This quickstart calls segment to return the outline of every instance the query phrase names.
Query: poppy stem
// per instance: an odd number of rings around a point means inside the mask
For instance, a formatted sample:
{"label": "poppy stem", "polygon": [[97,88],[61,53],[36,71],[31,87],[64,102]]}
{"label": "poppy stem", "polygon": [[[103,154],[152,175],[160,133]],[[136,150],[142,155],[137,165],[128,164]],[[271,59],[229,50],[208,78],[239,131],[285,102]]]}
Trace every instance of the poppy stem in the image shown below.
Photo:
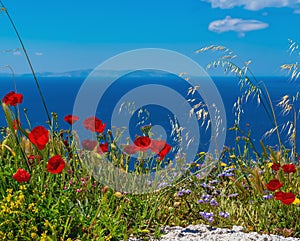
{"label": "poppy stem", "polygon": [[34,79],[40,96],[42,101],[42,103],[46,112],[50,127],[51,127],[52,130],[51,121],[51,120],[49,112],[43,95],[41,89],[36,75],[34,70],[30,59],[24,44],[14,23],[9,13],[1,0],[0,0],[0,4],[2,8],[1,10],[5,12],[15,32],[23,50],[27,61]]}

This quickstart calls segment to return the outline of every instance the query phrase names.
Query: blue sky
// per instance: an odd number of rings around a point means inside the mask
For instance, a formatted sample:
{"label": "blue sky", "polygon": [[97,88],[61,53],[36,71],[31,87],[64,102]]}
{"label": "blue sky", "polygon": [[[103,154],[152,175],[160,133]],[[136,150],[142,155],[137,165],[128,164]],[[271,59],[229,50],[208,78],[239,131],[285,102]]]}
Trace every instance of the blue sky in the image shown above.
{"label": "blue sky", "polygon": [[[294,60],[287,52],[289,38],[300,42],[300,32],[296,27],[300,21],[300,0],[189,0],[107,0],[65,1],[51,0],[35,1],[3,0],[16,25],[32,59],[34,67],[37,72],[60,72],[93,68],[108,58],[124,51],[147,47],[164,48],[177,51],[190,57],[204,66],[211,60],[214,55],[205,54],[201,55],[194,54],[197,49],[213,44],[218,45],[225,45],[234,51],[242,61],[252,60],[252,71],[257,75],[281,75],[280,65]],[[16,49],[20,47],[5,14],[0,13],[0,66],[10,65],[18,73],[27,73],[29,69],[26,64],[24,54]]]}

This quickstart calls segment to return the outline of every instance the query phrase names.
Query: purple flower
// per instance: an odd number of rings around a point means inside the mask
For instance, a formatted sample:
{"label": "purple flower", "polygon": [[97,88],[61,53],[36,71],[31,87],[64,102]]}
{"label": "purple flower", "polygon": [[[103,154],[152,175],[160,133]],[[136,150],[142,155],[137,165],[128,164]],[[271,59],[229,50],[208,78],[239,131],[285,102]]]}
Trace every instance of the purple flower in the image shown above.
{"label": "purple flower", "polygon": [[227,212],[219,212],[219,216],[227,219],[229,217],[229,213]]}
{"label": "purple flower", "polygon": [[209,212],[200,212],[201,217],[211,223],[212,222],[214,221],[214,214]]}
{"label": "purple flower", "polygon": [[201,199],[196,202],[199,204],[201,204],[205,202],[203,199]]}
{"label": "purple flower", "polygon": [[218,206],[218,202],[214,199],[211,199],[210,204],[212,206]]}
{"label": "purple flower", "polygon": [[269,195],[264,195],[263,198],[264,199],[266,200],[271,199],[273,198],[273,194],[267,194]]}
{"label": "purple flower", "polygon": [[213,181],[209,181],[209,184],[213,185],[219,183],[219,181],[217,180],[211,180]]}
{"label": "purple flower", "polygon": [[188,195],[191,193],[191,190],[187,189],[188,190],[182,189],[184,190],[178,191],[177,196],[181,196]]}
{"label": "purple flower", "polygon": [[225,173],[224,176],[226,177],[230,177],[235,175],[232,173]]}
{"label": "purple flower", "polygon": [[229,194],[228,197],[235,197],[239,195],[236,193],[232,194]]}
{"label": "purple flower", "polygon": [[203,195],[205,194],[202,195],[200,200],[203,200],[204,203],[209,203],[211,198],[212,198],[212,196],[207,194],[208,195]]}

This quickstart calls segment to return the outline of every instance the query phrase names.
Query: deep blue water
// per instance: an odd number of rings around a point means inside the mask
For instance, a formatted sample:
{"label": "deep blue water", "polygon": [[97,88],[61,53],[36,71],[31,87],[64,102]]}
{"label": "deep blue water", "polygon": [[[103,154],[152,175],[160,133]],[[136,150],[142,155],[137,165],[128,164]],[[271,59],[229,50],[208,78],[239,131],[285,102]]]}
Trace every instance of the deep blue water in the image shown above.
{"label": "deep blue water", "polygon": [[[99,109],[96,115],[107,124],[107,128],[111,128],[111,114],[120,98],[131,90],[146,84],[159,84],[173,89],[182,96],[186,97],[187,91],[189,85],[179,77],[169,75],[161,76],[143,75],[143,77],[131,76],[130,75],[121,78],[108,88],[99,103]],[[59,127],[66,129],[70,127],[63,121],[63,117],[67,114],[72,113],[75,99],[79,89],[85,78],[64,78],[60,77],[42,78],[39,79],[42,90],[44,94],[49,111],[57,113],[59,118]],[[17,90],[24,95],[24,99],[21,105],[21,122],[23,126],[27,127],[25,119],[22,112],[23,108],[27,108],[27,112],[32,126],[41,125],[46,126],[45,122],[47,117],[42,105],[36,86],[32,78],[27,77],[25,78],[17,78]],[[270,129],[272,125],[261,105],[258,105],[256,101],[250,97],[247,103],[243,105],[244,113],[241,118],[240,128],[247,132],[251,129],[251,136],[256,146],[259,148],[259,141],[265,132]],[[163,125],[168,137],[167,139],[170,143],[171,130],[169,120],[173,113],[163,106],[153,105],[151,104],[144,106],[150,113],[150,119],[146,120],[141,124],[138,124],[138,109],[134,112],[131,118],[129,128],[130,135],[133,140],[136,134],[140,134],[139,130],[139,126],[147,124],[158,125]],[[227,119],[227,128],[232,127],[234,123],[233,105],[237,98],[241,93],[236,79],[231,77],[215,77],[213,80],[221,95],[225,107]],[[300,84],[297,82],[289,82],[288,77],[264,77],[258,79],[266,84],[274,105],[286,94],[291,95],[295,94],[299,90]],[[0,93],[1,98],[8,92],[15,89],[11,78],[2,78]],[[202,131],[199,151],[205,151],[209,144],[210,130]],[[236,133],[228,130],[225,144],[228,146],[234,146]],[[275,135],[263,140],[267,145],[274,146],[279,143],[278,142]],[[285,117],[278,115],[278,122],[281,126],[289,120],[292,121],[290,115]],[[3,112],[0,112],[0,126],[6,126]],[[165,92],[157,92],[156,96],[164,96]],[[283,132],[281,137],[285,140],[285,133]],[[276,107],[276,113],[279,114],[280,110]],[[298,143],[300,143],[300,136],[297,136]],[[165,98],[169,98],[166,94]],[[287,146],[290,144],[285,142]]]}

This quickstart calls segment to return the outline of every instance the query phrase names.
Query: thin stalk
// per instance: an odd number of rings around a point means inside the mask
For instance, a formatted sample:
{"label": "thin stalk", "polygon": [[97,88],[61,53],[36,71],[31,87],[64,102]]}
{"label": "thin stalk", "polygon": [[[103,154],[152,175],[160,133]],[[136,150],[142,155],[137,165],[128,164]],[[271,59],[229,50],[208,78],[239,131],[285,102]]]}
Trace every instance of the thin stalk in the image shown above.
{"label": "thin stalk", "polygon": [[24,52],[27,61],[34,79],[40,96],[42,101],[43,106],[46,112],[47,117],[49,122],[50,127],[52,130],[50,115],[43,95],[41,89],[36,75],[34,70],[30,59],[24,44],[21,38],[14,22],[6,8],[2,1],[0,0],[0,4],[2,8],[2,12],[3,10],[6,14],[12,26]]}

